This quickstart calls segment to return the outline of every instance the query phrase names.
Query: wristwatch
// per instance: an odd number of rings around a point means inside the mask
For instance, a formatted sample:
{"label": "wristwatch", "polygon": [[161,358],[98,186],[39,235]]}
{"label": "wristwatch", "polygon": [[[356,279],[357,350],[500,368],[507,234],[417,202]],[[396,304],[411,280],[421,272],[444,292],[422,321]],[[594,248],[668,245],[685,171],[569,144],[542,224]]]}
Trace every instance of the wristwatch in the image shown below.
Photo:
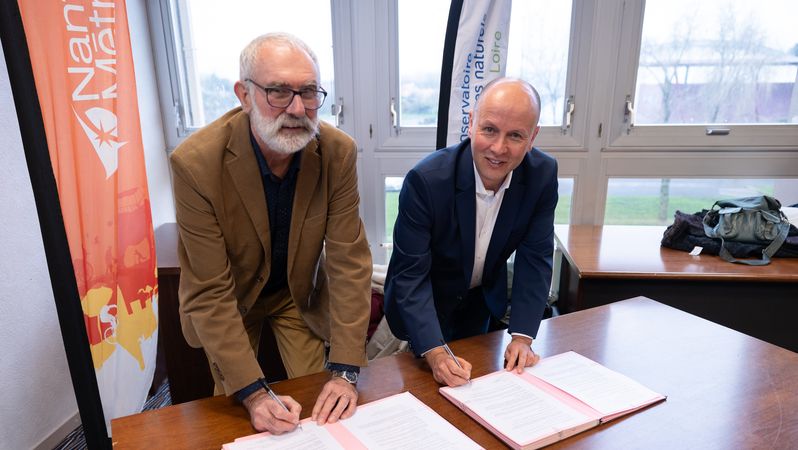
{"label": "wristwatch", "polygon": [[331,372],[333,377],[338,377],[342,378],[349,383],[356,386],[358,379],[359,375],[357,372],[351,371],[334,370]]}

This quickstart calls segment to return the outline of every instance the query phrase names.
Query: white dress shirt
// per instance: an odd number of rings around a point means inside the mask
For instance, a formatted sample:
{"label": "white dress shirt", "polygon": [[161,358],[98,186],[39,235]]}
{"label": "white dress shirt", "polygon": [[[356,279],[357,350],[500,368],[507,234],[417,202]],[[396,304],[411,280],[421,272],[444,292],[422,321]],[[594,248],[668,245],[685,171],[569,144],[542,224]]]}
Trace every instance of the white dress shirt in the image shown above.
{"label": "white dress shirt", "polygon": [[509,188],[512,177],[512,172],[509,173],[502,184],[496,192],[492,191],[486,189],[474,164],[476,202],[474,262],[469,288],[473,288],[481,285],[486,255],[501,206],[505,192]]}
{"label": "white dress shirt", "polygon": [[[513,172],[509,173],[502,184],[496,192],[487,190],[474,164],[476,202],[475,247],[474,264],[469,288],[474,288],[481,285],[486,255],[501,206],[505,192],[509,188],[512,178]],[[512,333],[513,336],[518,335],[532,339],[532,337],[522,333]]]}

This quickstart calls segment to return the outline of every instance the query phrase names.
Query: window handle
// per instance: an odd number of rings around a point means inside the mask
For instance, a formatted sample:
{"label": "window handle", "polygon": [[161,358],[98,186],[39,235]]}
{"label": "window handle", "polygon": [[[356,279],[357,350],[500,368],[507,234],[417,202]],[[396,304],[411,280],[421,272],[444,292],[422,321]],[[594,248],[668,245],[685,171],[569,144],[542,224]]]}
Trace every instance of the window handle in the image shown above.
{"label": "window handle", "polygon": [[573,113],[575,109],[574,96],[570,95],[566,102],[565,109],[565,122],[561,130],[564,136],[571,127],[572,123]]}
{"label": "window handle", "polygon": [[631,129],[634,125],[635,121],[635,111],[633,103],[630,95],[626,95],[624,116],[627,123],[627,134],[629,134]]}
{"label": "window handle", "polygon": [[706,135],[721,136],[725,136],[730,134],[731,129],[729,128],[706,128]]}
{"label": "window handle", "polygon": [[335,119],[335,123],[336,127],[340,127],[344,122],[344,114],[343,97],[339,97],[338,102],[331,105],[331,113]]}
{"label": "window handle", "polygon": [[389,109],[391,117],[391,123],[397,135],[399,134],[398,115],[396,109],[396,104],[395,99],[396,98],[392,97],[390,102]]}

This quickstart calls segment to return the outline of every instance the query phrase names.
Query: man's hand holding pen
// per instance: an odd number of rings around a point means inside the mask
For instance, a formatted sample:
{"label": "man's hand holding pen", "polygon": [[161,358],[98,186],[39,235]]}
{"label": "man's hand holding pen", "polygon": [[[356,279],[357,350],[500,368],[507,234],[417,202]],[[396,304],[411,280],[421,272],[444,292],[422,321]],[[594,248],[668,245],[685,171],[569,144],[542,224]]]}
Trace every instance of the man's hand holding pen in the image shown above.
{"label": "man's hand holding pen", "polygon": [[472,365],[467,361],[454,355],[445,343],[439,347],[434,348],[425,353],[424,356],[433,373],[433,377],[438,383],[450,386],[458,386],[466,384],[470,382]]}
{"label": "man's hand holding pen", "polygon": [[258,390],[245,399],[243,403],[249,412],[253,427],[258,431],[266,431],[277,435],[292,431],[299,425],[299,419],[302,406],[289,396],[271,396],[268,391],[262,390]]}

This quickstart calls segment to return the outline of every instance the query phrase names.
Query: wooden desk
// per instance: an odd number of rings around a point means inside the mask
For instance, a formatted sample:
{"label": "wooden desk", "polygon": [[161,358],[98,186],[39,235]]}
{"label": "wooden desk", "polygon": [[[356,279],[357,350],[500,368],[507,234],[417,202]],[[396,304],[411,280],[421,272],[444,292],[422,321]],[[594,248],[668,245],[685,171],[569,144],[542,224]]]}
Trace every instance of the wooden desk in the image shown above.
{"label": "wooden desk", "polygon": [[[534,347],[542,356],[573,350],[624,374],[667,396],[667,401],[563,441],[549,448],[580,448],[591,449],[624,448],[666,449],[683,448],[718,449],[741,448],[798,448],[798,355],[645,298],[637,298],[549,319],[543,322]],[[165,448],[216,449],[238,437],[253,433],[243,408],[226,397],[214,397],[112,420],[112,439],[116,449],[143,448]],[[359,387],[361,404],[408,390],[485,448],[504,448],[500,441],[442,397],[428,369],[408,353],[377,360],[363,370]],[[474,364],[473,375],[478,376],[500,369],[508,336],[501,331],[451,343],[452,350]],[[325,373],[276,383],[275,392],[293,396],[303,407],[302,418],[310,414],[316,396],[327,378]]]}
{"label": "wooden desk", "polygon": [[770,265],[757,267],[728,263],[713,255],[692,256],[685,252],[661,247],[660,243],[665,227],[651,226],[623,226],[559,225],[554,228],[558,245],[563,254],[558,303],[561,312],[570,312],[605,304],[634,296],[643,295],[690,313],[794,351],[798,351],[798,335],[795,331],[798,314],[798,258],[774,258]]}

